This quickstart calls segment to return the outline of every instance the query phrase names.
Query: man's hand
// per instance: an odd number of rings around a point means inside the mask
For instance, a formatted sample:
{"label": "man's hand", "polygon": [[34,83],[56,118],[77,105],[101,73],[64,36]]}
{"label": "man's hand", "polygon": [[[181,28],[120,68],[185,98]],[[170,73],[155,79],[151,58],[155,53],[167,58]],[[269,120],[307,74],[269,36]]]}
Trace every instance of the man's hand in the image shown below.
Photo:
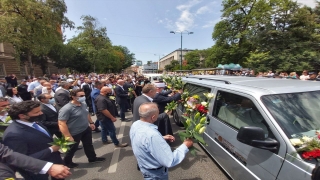
{"label": "man's hand", "polygon": [[192,139],[188,138],[184,140],[183,144],[184,144],[189,148],[193,146],[193,142]]}
{"label": "man's hand", "polygon": [[54,152],[55,152],[59,151],[60,147],[60,146],[53,145],[52,147],[51,145],[51,147],[53,151]]}
{"label": "man's hand", "polygon": [[90,124],[91,131],[92,130],[96,130],[94,129],[96,128],[94,124]]}
{"label": "man's hand", "polygon": [[172,113],[172,110],[169,111],[165,113],[168,115],[169,117]]}
{"label": "man's hand", "polygon": [[66,139],[71,142],[75,141],[74,140],[72,136],[65,136],[69,139]]}
{"label": "man's hand", "polygon": [[53,164],[48,171],[48,174],[53,177],[59,179],[63,179],[71,175],[70,168],[67,167],[63,165]]}
{"label": "man's hand", "polygon": [[175,141],[175,138],[171,135],[170,135],[163,136],[164,139],[170,141],[171,142]]}
{"label": "man's hand", "polygon": [[117,120],[118,119],[114,117],[110,120],[113,122],[116,122]]}

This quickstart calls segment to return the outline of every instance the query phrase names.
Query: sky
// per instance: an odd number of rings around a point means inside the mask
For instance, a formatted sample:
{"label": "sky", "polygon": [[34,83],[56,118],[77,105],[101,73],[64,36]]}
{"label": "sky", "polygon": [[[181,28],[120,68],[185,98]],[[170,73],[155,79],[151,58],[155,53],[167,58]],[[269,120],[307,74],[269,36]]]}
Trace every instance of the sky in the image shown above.
{"label": "sky", "polygon": [[[157,62],[162,57],[172,52],[181,47],[181,32],[183,32],[182,37],[182,48],[193,49],[207,49],[214,45],[212,38],[213,29],[215,24],[221,20],[221,4],[222,0],[65,0],[68,10],[66,16],[78,26],[82,24],[80,17],[83,15],[90,15],[98,20],[101,27],[107,27],[107,34],[113,45],[117,45],[126,46],[135,56],[136,60],[141,60],[144,64],[148,61]],[[65,30],[64,35],[69,39],[76,35],[78,31],[74,30]],[[300,3],[313,7],[315,6],[315,0],[296,0]],[[169,32],[175,30],[175,34]],[[188,34],[188,32],[193,32],[193,34]]]}

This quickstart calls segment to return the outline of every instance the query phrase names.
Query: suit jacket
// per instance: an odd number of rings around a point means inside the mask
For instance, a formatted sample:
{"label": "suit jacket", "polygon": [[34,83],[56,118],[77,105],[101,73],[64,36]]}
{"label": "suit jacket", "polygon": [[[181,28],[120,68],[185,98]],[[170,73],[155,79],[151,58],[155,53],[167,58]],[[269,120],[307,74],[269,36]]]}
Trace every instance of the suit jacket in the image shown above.
{"label": "suit jacket", "polygon": [[142,95],[140,96],[139,96],[136,98],[135,99],[133,103],[133,121],[136,121],[140,119],[139,113],[138,109],[139,110],[140,105],[146,102],[151,102],[146,96]]}
{"label": "suit jacket", "polygon": [[88,84],[84,84],[83,86],[83,90],[85,94],[87,100],[88,98],[89,100],[90,96],[92,90],[89,86]]}
{"label": "suit jacket", "polygon": [[116,99],[118,104],[127,103],[128,93],[128,92],[121,88],[121,87],[117,85],[115,89]]}
{"label": "suit jacket", "polygon": [[41,103],[40,107],[43,114],[41,118],[41,124],[45,126],[47,128],[51,135],[52,135],[57,131],[59,131],[58,122],[58,112],[57,110],[55,111],[50,108],[47,106]]}
{"label": "suit jacket", "polygon": [[[42,160],[51,162],[55,164],[63,164],[63,162],[59,152],[55,152],[51,153],[51,150],[48,148],[52,145],[47,144],[53,142],[53,139],[45,134],[33,128],[23,124],[13,121],[7,128],[4,133],[3,138],[3,143],[14,151]],[[44,179],[48,177],[48,175],[39,175],[41,174],[36,175],[19,168],[18,170],[22,176],[26,179]],[[39,125],[46,130],[46,128],[40,124]]]}
{"label": "suit jacket", "polygon": [[153,102],[154,102],[158,104],[159,112],[159,113],[163,113],[165,110],[165,105],[166,107],[168,102],[169,103],[173,101],[177,101],[181,99],[181,94],[179,93],[174,94],[176,95],[171,96],[167,96],[160,93],[157,93],[155,97],[153,98]]}
{"label": "suit jacket", "polygon": [[28,86],[26,85],[21,84],[19,85],[18,85],[17,89],[18,93],[20,96],[24,101],[26,100],[30,100],[32,99],[31,94],[31,93],[27,91]]}
{"label": "suit jacket", "polygon": [[60,89],[55,93],[54,98],[56,103],[56,107],[58,111],[65,105],[70,102],[70,94],[67,90],[63,89]]}
{"label": "suit jacket", "polygon": [[[168,134],[173,135],[172,129],[169,117],[166,113],[159,113],[159,115],[157,119],[158,120],[153,123],[158,126],[158,130],[162,135],[166,135]],[[140,105],[146,102],[151,102],[146,96],[142,95],[140,96],[139,96],[134,100],[133,107],[133,121],[136,121],[140,119],[138,110],[139,110]]]}
{"label": "suit jacket", "polygon": [[13,169],[8,166],[10,166],[22,169],[29,171],[33,173],[39,173],[46,164],[47,162],[30,157],[13,151],[6,146],[0,143],[0,177],[5,179],[6,178],[10,178],[15,177],[15,173]]}

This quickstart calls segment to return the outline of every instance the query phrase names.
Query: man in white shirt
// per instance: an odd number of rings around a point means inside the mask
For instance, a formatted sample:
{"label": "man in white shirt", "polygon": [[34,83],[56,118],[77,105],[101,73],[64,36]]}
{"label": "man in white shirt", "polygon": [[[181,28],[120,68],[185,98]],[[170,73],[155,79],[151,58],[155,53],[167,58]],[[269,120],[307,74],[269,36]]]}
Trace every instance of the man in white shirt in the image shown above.
{"label": "man in white shirt", "polygon": [[52,87],[51,83],[47,82],[43,84],[42,93],[42,94],[47,93],[51,95],[53,98],[54,96],[54,92],[52,91]]}
{"label": "man in white shirt", "polygon": [[308,74],[308,71],[304,70],[302,75],[300,76],[300,80],[309,80],[310,78]]}
{"label": "man in white shirt", "polygon": [[44,86],[43,87],[44,83],[48,82],[45,80],[40,80],[40,85],[37,86],[34,90],[34,94],[36,97],[40,95],[41,93],[42,95],[42,90]]}

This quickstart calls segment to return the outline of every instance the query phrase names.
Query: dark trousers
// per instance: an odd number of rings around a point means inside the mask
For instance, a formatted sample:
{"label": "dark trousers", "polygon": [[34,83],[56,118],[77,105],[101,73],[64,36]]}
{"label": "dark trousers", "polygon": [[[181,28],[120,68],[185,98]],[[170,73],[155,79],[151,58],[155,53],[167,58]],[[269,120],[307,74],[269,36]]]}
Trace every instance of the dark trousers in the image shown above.
{"label": "dark trousers", "polygon": [[64,159],[65,164],[67,165],[72,163],[72,159],[74,155],[77,150],[80,141],[82,142],[84,151],[89,161],[91,160],[95,160],[96,159],[96,155],[92,142],[92,131],[90,127],[89,126],[86,130],[76,135],[74,135],[72,136],[74,140],[76,143],[71,146],[70,150],[66,152]]}
{"label": "dark trousers", "polygon": [[47,126],[47,128],[53,138],[53,135],[55,135],[59,138],[63,137],[62,136],[62,134],[59,129],[49,129]]}
{"label": "dark trousers", "polygon": [[172,127],[171,124],[169,116],[165,113],[161,113],[161,115],[160,113],[157,119],[158,120],[153,123],[158,126],[158,131],[163,135],[161,136],[169,135],[173,135]]}
{"label": "dark trousers", "polygon": [[87,96],[89,97],[86,97],[86,103],[89,109],[89,112],[92,113],[93,113],[93,106],[91,96]]}
{"label": "dark trousers", "polygon": [[98,128],[100,124],[98,119],[97,121],[96,119],[94,126],[95,124],[95,128]]}
{"label": "dark trousers", "polygon": [[127,102],[126,101],[122,102],[118,103],[118,104],[120,108],[120,119],[123,120],[125,119],[125,113],[127,109],[127,104],[126,106]]}

